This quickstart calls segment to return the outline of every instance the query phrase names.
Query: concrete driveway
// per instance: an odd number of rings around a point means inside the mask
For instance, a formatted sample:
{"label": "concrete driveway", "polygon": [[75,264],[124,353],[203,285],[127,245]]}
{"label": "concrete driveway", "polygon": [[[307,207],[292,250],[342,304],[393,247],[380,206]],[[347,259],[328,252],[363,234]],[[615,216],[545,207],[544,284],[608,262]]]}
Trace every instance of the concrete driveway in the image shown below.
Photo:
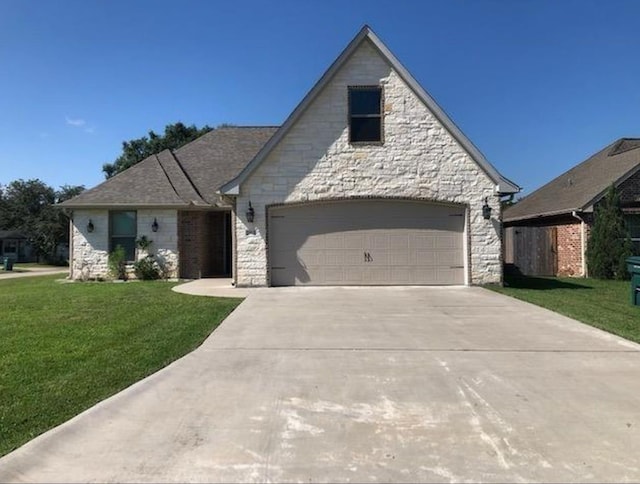
{"label": "concrete driveway", "polygon": [[507,482],[640,481],[640,347],[545,310],[478,288],[286,288],[255,291],[198,350],[0,460],[0,481],[59,482],[88,481],[148,482],[191,481],[411,482],[474,481]]}

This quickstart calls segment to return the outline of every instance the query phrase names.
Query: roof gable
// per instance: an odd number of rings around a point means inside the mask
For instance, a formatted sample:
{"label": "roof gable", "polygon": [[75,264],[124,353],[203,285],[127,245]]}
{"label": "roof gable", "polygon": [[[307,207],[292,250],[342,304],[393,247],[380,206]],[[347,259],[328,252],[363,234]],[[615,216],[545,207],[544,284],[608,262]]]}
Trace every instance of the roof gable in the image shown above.
{"label": "roof gable", "polygon": [[174,151],[166,150],[151,156],[93,188],[59,205],[68,208],[80,208],[122,206],[154,206],[177,207],[218,205],[221,197],[216,193],[219,186],[236,176],[256,154],[277,129],[276,127],[226,127],[213,130]]}
{"label": "roof gable", "polygon": [[182,147],[176,150],[174,154],[189,177],[190,181],[201,196],[209,203],[214,204],[219,201],[218,189],[223,184],[236,177],[239,173],[259,151],[278,129],[277,127],[226,127],[215,129]]}
{"label": "roof gable", "polygon": [[438,105],[432,97],[428,94],[367,25],[365,25],[303,99],[279,129],[250,162],[236,177],[221,187],[220,191],[225,194],[234,195],[239,193],[239,187],[268,156],[291,129],[322,91],[342,68],[351,56],[363,42],[368,41],[397,73],[430,111],[496,185],[496,191],[502,193],[516,193],[521,189],[514,183],[502,176],[498,172]]}
{"label": "roof gable", "polygon": [[557,177],[535,191],[513,206],[504,210],[503,220],[507,222],[570,213],[574,211],[590,211],[595,203],[602,198],[611,184],[618,186],[640,169],[640,139],[622,138],[607,146],[586,160]]}

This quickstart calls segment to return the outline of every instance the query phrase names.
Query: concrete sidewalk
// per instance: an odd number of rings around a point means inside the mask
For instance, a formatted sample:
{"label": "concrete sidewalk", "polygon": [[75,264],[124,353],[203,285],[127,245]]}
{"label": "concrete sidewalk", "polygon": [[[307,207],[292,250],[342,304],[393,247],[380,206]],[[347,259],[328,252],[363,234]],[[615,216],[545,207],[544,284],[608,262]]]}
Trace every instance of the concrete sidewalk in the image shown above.
{"label": "concrete sidewalk", "polygon": [[0,280],[28,277],[49,275],[58,274],[68,274],[69,269],[65,267],[59,268],[29,268],[23,272],[13,271],[0,271]]}
{"label": "concrete sidewalk", "polygon": [[0,459],[0,482],[466,482],[640,482],[640,346],[538,307],[478,288],[372,288],[288,288],[260,290],[253,292],[196,351]]}
{"label": "concrete sidewalk", "polygon": [[204,278],[187,282],[173,287],[172,290],[176,292],[193,295],[219,297],[246,297],[253,291],[259,290],[258,289],[244,288],[237,288],[232,285],[233,280],[230,278]]}

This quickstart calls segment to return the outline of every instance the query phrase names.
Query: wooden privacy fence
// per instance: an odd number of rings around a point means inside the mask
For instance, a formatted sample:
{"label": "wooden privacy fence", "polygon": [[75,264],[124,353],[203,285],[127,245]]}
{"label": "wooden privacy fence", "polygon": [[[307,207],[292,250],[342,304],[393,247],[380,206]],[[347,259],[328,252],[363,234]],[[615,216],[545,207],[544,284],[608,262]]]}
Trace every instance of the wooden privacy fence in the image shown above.
{"label": "wooden privacy fence", "polygon": [[557,272],[557,232],[556,227],[505,227],[504,247],[505,253],[505,264],[509,265],[522,274],[532,276],[554,276]]}

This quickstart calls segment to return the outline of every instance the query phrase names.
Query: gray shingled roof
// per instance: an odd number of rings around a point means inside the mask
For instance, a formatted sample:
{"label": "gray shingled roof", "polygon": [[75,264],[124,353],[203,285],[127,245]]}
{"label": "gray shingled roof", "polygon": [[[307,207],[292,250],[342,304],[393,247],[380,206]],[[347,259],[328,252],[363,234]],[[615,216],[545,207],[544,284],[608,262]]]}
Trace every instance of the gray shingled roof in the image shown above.
{"label": "gray shingled roof", "polygon": [[506,209],[503,214],[503,221],[510,222],[546,216],[565,214],[574,211],[590,211],[595,203],[601,198],[611,184],[619,184],[640,169],[640,139],[632,138],[623,138],[616,141],[578,165],[554,179],[542,187],[535,191],[513,206]]}
{"label": "gray shingled roof", "polygon": [[277,127],[227,127],[213,130],[173,152],[168,149],[151,156],[93,188],[59,205],[68,208],[78,208],[124,206],[137,206],[178,207],[217,205],[219,198],[216,193],[220,186],[236,176],[276,131]]}
{"label": "gray shingled roof", "polygon": [[230,127],[215,129],[190,143],[176,150],[175,154],[191,181],[205,201],[214,205],[220,197],[217,193],[221,186],[238,175],[242,170],[254,157],[279,128],[277,127]]}

